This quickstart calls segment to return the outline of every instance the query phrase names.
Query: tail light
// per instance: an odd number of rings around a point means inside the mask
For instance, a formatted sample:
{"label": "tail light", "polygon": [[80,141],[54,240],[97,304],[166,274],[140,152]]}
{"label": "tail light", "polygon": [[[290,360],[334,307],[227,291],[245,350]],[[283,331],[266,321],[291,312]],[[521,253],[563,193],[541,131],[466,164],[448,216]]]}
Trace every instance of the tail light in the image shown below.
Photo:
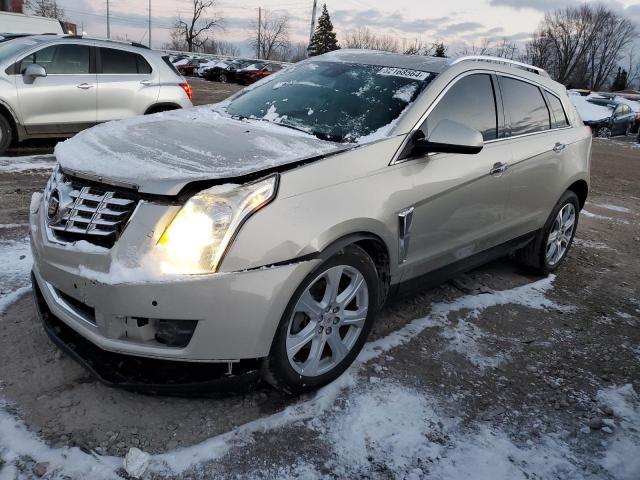
{"label": "tail light", "polygon": [[192,100],[193,95],[193,91],[191,85],[188,83],[180,83],[179,85],[184,91],[190,100]]}

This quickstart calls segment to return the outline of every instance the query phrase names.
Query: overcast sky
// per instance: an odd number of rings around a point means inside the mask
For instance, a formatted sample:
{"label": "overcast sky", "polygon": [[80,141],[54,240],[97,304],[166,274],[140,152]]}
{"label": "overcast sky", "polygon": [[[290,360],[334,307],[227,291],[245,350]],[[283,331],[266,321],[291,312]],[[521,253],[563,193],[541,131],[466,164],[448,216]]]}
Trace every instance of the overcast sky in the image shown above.
{"label": "overcast sky", "polygon": [[[365,25],[376,32],[393,34],[409,39],[419,38],[426,42],[443,41],[449,45],[480,43],[483,38],[509,38],[518,41],[528,38],[542,18],[545,11],[578,2],[574,0],[444,0],[328,0],[327,5],[339,38],[342,31]],[[223,18],[223,27],[212,32],[217,38],[243,44],[249,36],[251,21],[257,18],[258,6],[290,17],[291,40],[302,41],[308,38],[311,13],[313,0],[218,0],[217,7],[210,12]],[[110,0],[112,35],[127,35],[130,39],[147,43],[148,0]],[[58,0],[69,20],[83,27],[86,33],[93,36],[106,36],[106,0]],[[189,10],[194,0],[152,0],[152,40],[155,48],[168,40],[171,28],[177,16],[189,17]],[[617,10],[640,25],[640,0],[605,0],[607,5]],[[319,0],[319,11],[323,3]]]}

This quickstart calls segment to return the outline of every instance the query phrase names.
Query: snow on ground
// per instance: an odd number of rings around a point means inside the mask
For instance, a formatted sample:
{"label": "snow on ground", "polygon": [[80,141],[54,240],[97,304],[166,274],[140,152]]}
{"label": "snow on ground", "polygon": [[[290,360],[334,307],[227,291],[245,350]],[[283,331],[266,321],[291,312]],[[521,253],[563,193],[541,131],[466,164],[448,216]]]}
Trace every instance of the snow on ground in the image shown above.
{"label": "snow on ground", "polygon": [[627,213],[631,213],[632,211],[628,208],[614,205],[610,204],[603,204],[587,202],[590,204],[598,207],[617,212]]}
{"label": "snow on ground", "polygon": [[[573,307],[558,304],[550,298],[554,275],[541,280],[512,289],[477,295],[467,295],[450,302],[433,304],[429,316],[414,320],[395,332],[367,344],[352,367],[334,383],[320,390],[310,398],[291,405],[279,412],[248,423],[196,445],[151,456],[149,472],[160,478],[167,478],[187,472],[199,477],[210,471],[205,465],[237,450],[243,451],[254,443],[256,433],[275,433],[284,428],[301,428],[318,437],[315,448],[326,460],[321,468],[343,478],[358,478],[371,473],[376,464],[394,478],[417,479],[421,478],[490,480],[499,479],[585,479],[580,460],[561,431],[522,445],[513,440],[510,432],[485,423],[463,422],[457,397],[440,396],[428,390],[418,390],[394,379],[369,377],[364,372],[364,365],[411,341],[427,330],[443,338],[443,347],[463,355],[474,365],[486,369],[509,360],[508,356],[496,357],[483,353],[480,342],[491,335],[478,326],[481,313],[489,308],[510,305],[546,310],[567,310]],[[30,470],[23,467],[25,460],[49,463],[47,479],[72,478],[117,479],[124,459],[87,453],[77,448],[50,448],[14,416],[12,406],[0,402],[0,463],[7,478],[30,478]],[[615,412],[615,432],[603,443],[604,453],[598,461],[616,480],[636,480],[639,469],[637,452],[640,447],[640,401],[630,385],[599,391],[598,400]],[[20,288],[27,289],[31,261],[27,240],[0,243],[0,257],[9,261],[0,274],[0,304],[5,308],[15,300],[15,294]],[[295,463],[273,464],[255,478],[323,478],[316,459],[312,455]],[[459,342],[462,335],[468,331],[463,348]]]}
{"label": "snow on ground", "polygon": [[599,242],[577,238],[574,237],[573,244],[580,247],[590,248],[598,250],[614,250],[606,244],[602,242]]}
{"label": "snow on ground", "polygon": [[9,157],[0,157],[0,172],[13,173],[24,172],[34,170],[52,169],[55,165],[55,157],[52,155],[37,155],[35,156]]}
{"label": "snow on ground", "polygon": [[0,274],[0,314],[4,313],[7,307],[30,289],[29,282],[29,278],[32,262],[32,258],[28,239],[24,239],[18,241],[10,240],[8,241],[4,240],[0,241],[0,257],[2,260],[2,271]]}
{"label": "snow on ground", "polygon": [[625,224],[629,224],[629,222],[625,220],[608,216],[593,213],[585,209],[581,210],[580,215],[591,218],[603,220],[607,220],[621,223]]}

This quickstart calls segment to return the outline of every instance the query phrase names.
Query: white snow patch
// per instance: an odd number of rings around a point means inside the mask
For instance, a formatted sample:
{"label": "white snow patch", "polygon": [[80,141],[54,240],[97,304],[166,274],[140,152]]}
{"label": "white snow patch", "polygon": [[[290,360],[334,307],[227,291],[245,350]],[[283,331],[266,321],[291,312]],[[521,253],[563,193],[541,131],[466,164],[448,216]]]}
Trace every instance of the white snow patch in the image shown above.
{"label": "white snow patch", "polygon": [[134,478],[140,478],[145,472],[149,466],[150,456],[149,454],[137,448],[134,447],[129,449],[123,461],[123,467],[130,476]]}
{"label": "white snow patch", "polygon": [[606,204],[590,203],[592,205],[609,210],[618,212],[627,213],[631,213],[631,210],[628,208],[614,205],[610,204]]}
{"label": "white snow patch", "polygon": [[0,257],[2,260],[2,268],[0,271],[0,314],[4,313],[9,306],[29,290],[29,277],[33,261],[28,239],[24,239],[16,241],[12,240],[6,241],[0,241]]}
{"label": "white snow patch", "polygon": [[398,89],[393,96],[393,98],[399,99],[407,103],[411,101],[418,87],[418,83],[410,83]]}
{"label": "white snow patch", "polygon": [[592,240],[576,238],[574,236],[573,244],[580,247],[589,248],[599,250],[615,250],[606,244],[602,242],[592,241]]}
{"label": "white snow patch", "polygon": [[28,223],[10,223],[8,224],[0,224],[0,229],[11,229],[25,227],[29,225]]}
{"label": "white snow patch", "polygon": [[640,435],[640,398],[630,383],[623,386],[615,386],[599,391],[596,397],[601,404],[611,408],[618,422],[618,426],[615,430],[612,438],[605,441],[606,453],[599,463],[617,480],[637,480],[640,476]]}
{"label": "white snow patch", "polygon": [[0,172],[14,173],[18,173],[35,170],[44,170],[53,169],[56,163],[55,157],[52,155],[38,155],[34,156],[10,157],[0,157]]}
{"label": "white snow patch", "polygon": [[629,224],[629,222],[625,220],[617,218],[602,215],[593,213],[583,209],[580,213],[580,215],[582,215],[586,217],[591,218],[603,220],[607,220],[621,223],[625,224]]}

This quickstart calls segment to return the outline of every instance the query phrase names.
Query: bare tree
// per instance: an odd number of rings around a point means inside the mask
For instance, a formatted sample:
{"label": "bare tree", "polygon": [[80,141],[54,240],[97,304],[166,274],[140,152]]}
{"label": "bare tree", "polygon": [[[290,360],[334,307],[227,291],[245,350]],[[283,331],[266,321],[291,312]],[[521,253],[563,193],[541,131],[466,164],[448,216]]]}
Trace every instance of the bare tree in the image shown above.
{"label": "bare tree", "polygon": [[465,45],[458,49],[457,55],[461,56],[476,55],[491,55],[493,46],[491,40],[487,38],[483,38],[479,44],[474,43]]}
{"label": "bare tree", "polygon": [[65,12],[63,8],[58,5],[57,0],[27,0],[24,5],[29,12],[37,16],[53,18],[61,21],[65,21]]}
{"label": "bare tree", "polygon": [[366,49],[393,52],[399,52],[404,49],[398,40],[398,39],[390,35],[378,35],[374,33],[367,27],[360,27],[356,29],[346,31],[343,36],[344,38],[341,43],[345,48],[358,49]]}
{"label": "bare tree", "polygon": [[174,38],[179,38],[183,39],[187,49],[190,53],[196,49],[201,49],[208,40],[206,33],[217,27],[221,27],[222,19],[214,14],[209,14],[209,9],[215,7],[217,0],[191,0],[193,8],[190,18],[186,22],[180,15],[175,22],[174,31],[176,34]]}
{"label": "bare tree", "polygon": [[219,55],[233,57],[240,57],[240,48],[235,44],[231,42],[222,40],[211,39],[205,44],[204,48],[204,52]]}
{"label": "bare tree", "polygon": [[308,45],[303,42],[297,42],[289,45],[289,50],[287,54],[286,60],[293,63],[306,59],[308,56]]}
{"label": "bare tree", "polygon": [[187,45],[181,31],[175,29],[170,32],[170,42],[163,44],[163,49],[170,50],[183,51],[187,51]]}
{"label": "bare tree", "polygon": [[626,61],[628,74],[627,79],[627,88],[632,87],[636,81],[636,80],[640,79],[640,60],[636,55],[636,51],[635,46],[632,46],[627,53]]}
{"label": "bare tree", "polygon": [[282,60],[286,55],[290,47],[289,36],[289,20],[288,16],[275,14],[267,10],[262,10],[260,24],[254,22],[252,26],[252,36],[251,45],[257,53],[259,58],[277,60]]}
{"label": "bare tree", "polygon": [[546,14],[533,38],[526,46],[526,56],[529,61],[548,70],[557,81],[566,85],[581,86],[600,90],[609,80],[623,53],[632,42],[636,35],[634,24],[606,6],[583,4],[553,11]]}

